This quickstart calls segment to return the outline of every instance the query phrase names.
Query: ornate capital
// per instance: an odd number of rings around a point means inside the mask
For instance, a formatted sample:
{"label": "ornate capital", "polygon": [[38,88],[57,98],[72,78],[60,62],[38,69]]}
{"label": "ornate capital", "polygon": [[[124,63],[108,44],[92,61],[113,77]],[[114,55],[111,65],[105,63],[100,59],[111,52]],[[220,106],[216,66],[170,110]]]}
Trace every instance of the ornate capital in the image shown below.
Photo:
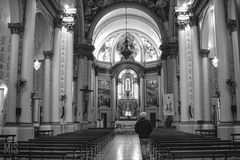
{"label": "ornate capital", "polygon": [[200,53],[202,55],[202,59],[203,58],[209,57],[208,56],[210,52],[210,50],[208,49],[202,49],[201,48]]}
{"label": "ornate capital", "polygon": [[79,44],[75,44],[74,47],[75,54],[80,58],[86,57],[89,59],[87,60],[92,60],[94,59],[93,52],[95,48],[94,46],[90,44],[81,43]]}
{"label": "ornate capital", "polygon": [[67,23],[69,24],[64,24],[62,25],[66,28],[68,32],[72,32],[74,27],[74,24],[72,23]]}
{"label": "ornate capital", "polygon": [[180,29],[185,29],[185,27],[189,24],[189,20],[177,20],[177,28]]}
{"label": "ornate capital", "polygon": [[43,51],[44,58],[47,59],[51,59],[53,55],[53,52],[51,51]]}
{"label": "ornate capital", "polygon": [[232,32],[236,31],[237,25],[237,21],[232,19],[228,19],[226,25],[230,32]]}
{"label": "ornate capital", "polygon": [[178,45],[179,44],[175,43],[169,42],[171,43],[164,43],[160,46],[160,50],[162,50],[163,54],[162,52],[161,58],[162,60],[166,60],[168,56],[173,57],[175,57],[177,55],[178,49]]}
{"label": "ornate capital", "polygon": [[12,35],[13,34],[21,34],[19,33],[23,32],[24,28],[22,25],[23,24],[17,23],[8,23],[8,27],[10,30]]}

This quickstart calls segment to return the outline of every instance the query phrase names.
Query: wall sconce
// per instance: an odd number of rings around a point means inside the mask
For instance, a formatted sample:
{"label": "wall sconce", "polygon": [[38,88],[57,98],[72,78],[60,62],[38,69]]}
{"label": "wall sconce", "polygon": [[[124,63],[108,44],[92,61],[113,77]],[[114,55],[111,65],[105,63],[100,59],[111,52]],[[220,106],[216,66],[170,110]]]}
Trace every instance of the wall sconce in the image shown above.
{"label": "wall sconce", "polygon": [[215,56],[212,60],[212,63],[214,67],[218,67],[218,63],[219,59]]}
{"label": "wall sconce", "polygon": [[38,70],[40,68],[41,64],[38,60],[37,58],[34,62],[33,66],[35,70]]}

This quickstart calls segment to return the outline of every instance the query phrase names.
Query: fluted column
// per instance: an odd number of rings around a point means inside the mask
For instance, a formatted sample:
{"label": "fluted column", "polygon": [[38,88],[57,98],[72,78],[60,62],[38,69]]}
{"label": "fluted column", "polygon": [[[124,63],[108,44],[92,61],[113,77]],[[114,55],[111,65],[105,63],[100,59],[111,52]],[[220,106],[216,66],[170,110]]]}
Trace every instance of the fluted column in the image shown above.
{"label": "fluted column", "polygon": [[181,120],[182,122],[187,121],[189,120],[188,115],[188,86],[187,81],[188,83],[187,74],[187,64],[186,47],[185,30],[186,25],[187,27],[187,22],[185,21],[180,21],[179,24],[178,32],[178,36],[179,40],[178,39],[179,45],[179,59],[180,77],[180,92],[181,110]]}
{"label": "fluted column", "polygon": [[193,89],[194,97],[194,112],[195,114],[194,119],[195,121],[202,120],[202,114],[201,91],[201,83],[200,78],[201,80],[200,73],[200,60],[199,49],[198,44],[199,44],[198,40],[198,36],[197,21],[196,17],[190,17],[191,34],[192,44],[192,49],[193,71],[193,75],[194,91]]}
{"label": "fluted column", "polygon": [[211,119],[210,97],[210,93],[209,88],[210,88],[209,83],[209,58],[208,60],[209,50],[207,49],[202,49],[200,52],[200,53],[202,56],[202,70],[203,74],[202,72],[203,79],[202,77],[203,83],[203,120],[206,121],[210,121]]}
{"label": "fluted column", "polygon": [[25,27],[23,38],[23,47],[22,51],[23,55],[22,56],[21,77],[21,81],[22,81],[24,85],[22,86],[21,93],[20,108],[21,106],[21,114],[19,118],[19,122],[26,123],[31,123],[32,119],[32,111],[30,105],[31,107],[31,95],[33,87],[33,64],[34,44],[35,25],[36,5],[36,0],[27,0],[26,3],[25,24],[24,29]]}
{"label": "fluted column", "polygon": [[59,122],[60,118],[59,116],[60,98],[60,89],[59,91],[60,85],[60,76],[59,78],[60,70],[60,64],[61,48],[60,43],[61,45],[61,33],[62,23],[56,19],[54,23],[55,30],[54,31],[54,51],[52,63],[52,101],[51,118],[51,122]]}
{"label": "fluted column", "polygon": [[19,23],[9,23],[8,26],[11,32],[11,48],[10,59],[9,76],[8,95],[8,107],[6,111],[6,123],[15,123],[16,121],[16,108],[19,102],[17,102],[17,94],[21,94],[19,92],[20,86],[17,86],[18,76],[18,67],[19,49],[19,35],[23,30],[23,26]]}
{"label": "fluted column", "polygon": [[43,117],[42,121],[45,122],[49,123],[50,121],[50,94],[51,90],[50,83],[50,71],[51,73],[50,67],[51,59],[53,55],[53,52],[51,51],[43,51],[44,59],[45,57],[44,64],[44,95],[43,112]]}
{"label": "fluted column", "polygon": [[88,97],[92,96],[88,94],[87,100],[85,95],[86,95],[85,91],[81,91],[84,89],[86,89],[87,86],[89,90],[92,87],[87,85],[91,85],[91,74],[93,55],[92,53],[94,49],[94,46],[91,45],[86,43],[82,43],[80,44],[76,44],[74,50],[75,48],[75,52],[79,59],[78,62],[79,62],[78,75],[78,85],[77,91],[78,89],[77,97],[78,115],[78,119],[80,119],[80,122],[87,121],[88,119],[88,110],[89,106],[85,106],[90,104],[89,101],[92,100]]}
{"label": "fluted column", "polygon": [[69,123],[72,123],[73,121],[73,112],[72,100],[73,96],[72,92],[73,78],[73,44],[74,46],[73,39],[73,31],[70,27],[70,29],[68,29],[67,36],[66,55],[66,83],[65,81],[66,89],[66,95],[65,112],[66,112],[65,117],[65,121]]}
{"label": "fluted column", "polygon": [[233,120],[231,110],[231,92],[228,87],[226,83],[227,79],[231,78],[230,75],[229,61],[228,54],[228,44],[225,20],[225,12],[222,12],[225,10],[224,1],[225,0],[213,0],[214,8],[215,21],[216,41],[216,46],[217,56],[219,60],[218,65],[218,83],[221,96],[221,116],[220,114],[221,120],[219,121],[231,121]]}

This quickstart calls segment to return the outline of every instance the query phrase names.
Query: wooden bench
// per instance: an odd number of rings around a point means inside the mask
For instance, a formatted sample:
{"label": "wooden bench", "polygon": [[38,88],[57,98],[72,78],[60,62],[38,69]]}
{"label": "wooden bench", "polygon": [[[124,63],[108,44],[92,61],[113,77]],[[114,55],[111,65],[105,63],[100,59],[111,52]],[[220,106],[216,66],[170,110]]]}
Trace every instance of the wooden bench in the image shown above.
{"label": "wooden bench", "polygon": [[15,139],[16,135],[10,134],[0,134],[0,141],[2,138],[2,142],[7,143],[5,142],[9,142],[10,139],[11,142],[15,142]]}
{"label": "wooden bench", "polygon": [[195,134],[200,135],[213,137],[217,137],[217,133],[216,129],[198,129],[194,131],[197,133]]}
{"label": "wooden bench", "polygon": [[235,133],[233,134],[232,132],[231,137],[232,135],[232,140],[233,142],[240,141],[240,133]]}
{"label": "wooden bench", "polygon": [[52,130],[43,130],[38,127],[36,127],[35,130],[35,138],[45,136],[53,136],[54,131]]}

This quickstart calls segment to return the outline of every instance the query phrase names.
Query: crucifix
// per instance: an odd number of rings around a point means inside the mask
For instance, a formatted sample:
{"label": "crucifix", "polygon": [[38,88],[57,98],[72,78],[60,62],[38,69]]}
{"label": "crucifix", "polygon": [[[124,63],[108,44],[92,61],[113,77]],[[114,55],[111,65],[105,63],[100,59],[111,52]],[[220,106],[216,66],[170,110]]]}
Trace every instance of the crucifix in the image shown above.
{"label": "crucifix", "polygon": [[84,117],[88,112],[88,104],[89,96],[89,92],[93,92],[93,90],[91,90],[87,87],[89,86],[87,85],[82,89],[79,90],[83,92],[84,109],[83,112]]}

